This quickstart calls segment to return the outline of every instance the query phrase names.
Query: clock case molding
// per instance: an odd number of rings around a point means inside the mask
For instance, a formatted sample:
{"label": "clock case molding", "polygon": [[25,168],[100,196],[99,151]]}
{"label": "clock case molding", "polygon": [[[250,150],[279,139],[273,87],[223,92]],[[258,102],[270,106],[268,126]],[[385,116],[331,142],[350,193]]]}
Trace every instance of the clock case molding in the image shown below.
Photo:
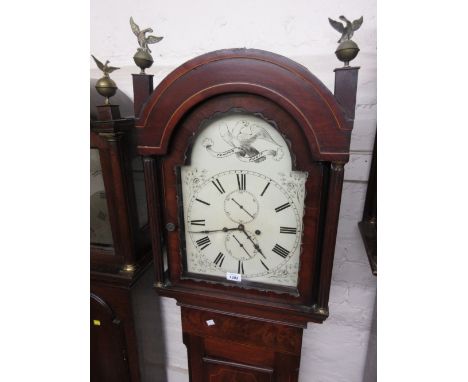
{"label": "clock case molding", "polygon": [[[349,159],[349,146],[353,126],[358,67],[344,67],[335,70],[335,96],[304,67],[287,58],[268,52],[250,49],[232,49],[212,52],[190,60],[169,74],[151,94],[152,76],[134,75],[135,110],[140,112],[136,122],[138,153],[143,156],[144,168],[155,271],[155,288],[160,295],[176,298],[184,314],[192,309],[263,321],[305,329],[309,321],[320,323],[328,317],[328,303],[343,180],[343,166]],[[252,288],[227,281],[214,283],[201,276],[199,280],[184,276],[181,248],[183,237],[179,211],[180,189],[176,168],[187,164],[193,138],[201,126],[213,117],[236,110],[260,116],[276,127],[289,143],[295,170],[307,172],[304,224],[298,287],[296,291],[286,291],[269,286]]]}

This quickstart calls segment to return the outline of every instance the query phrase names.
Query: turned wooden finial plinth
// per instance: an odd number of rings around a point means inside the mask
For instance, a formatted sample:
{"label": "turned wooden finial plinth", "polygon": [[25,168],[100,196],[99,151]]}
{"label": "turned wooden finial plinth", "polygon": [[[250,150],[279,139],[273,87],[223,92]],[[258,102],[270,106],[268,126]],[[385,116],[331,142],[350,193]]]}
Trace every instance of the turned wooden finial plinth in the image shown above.
{"label": "turned wooden finial plinth", "polygon": [[103,105],[97,106],[98,118],[99,121],[109,121],[114,120],[121,119],[119,105],[113,105],[107,104],[109,105]]}
{"label": "turned wooden finial plinth", "polygon": [[355,115],[356,99],[359,67],[348,67],[335,68],[335,83],[334,94],[339,104],[343,107],[346,114],[346,117],[352,128],[353,126]]}
{"label": "turned wooden finial plinth", "polygon": [[145,74],[132,74],[133,78],[134,103],[134,108],[135,118],[138,118],[143,106],[151,95],[153,91],[153,75]]}

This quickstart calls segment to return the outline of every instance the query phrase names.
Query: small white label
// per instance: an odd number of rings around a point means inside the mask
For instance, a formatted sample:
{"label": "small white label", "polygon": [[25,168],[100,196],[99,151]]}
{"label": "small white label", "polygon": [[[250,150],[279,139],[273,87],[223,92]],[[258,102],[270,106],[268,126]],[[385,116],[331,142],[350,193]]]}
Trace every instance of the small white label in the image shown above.
{"label": "small white label", "polygon": [[233,273],[226,273],[226,279],[231,281],[240,282],[241,282],[241,274]]}
{"label": "small white label", "polygon": [[208,326],[212,326],[216,324],[215,323],[214,320],[210,319],[211,320],[207,320],[206,323]]}

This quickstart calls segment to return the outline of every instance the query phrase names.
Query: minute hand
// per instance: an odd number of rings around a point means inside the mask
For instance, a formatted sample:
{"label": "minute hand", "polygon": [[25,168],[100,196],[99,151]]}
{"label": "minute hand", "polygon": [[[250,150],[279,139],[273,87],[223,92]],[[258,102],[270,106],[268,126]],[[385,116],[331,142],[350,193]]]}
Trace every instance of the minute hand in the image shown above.
{"label": "minute hand", "polygon": [[239,230],[239,228],[237,227],[233,228],[229,228],[223,227],[222,229],[212,230],[193,231],[187,231],[190,233],[204,233],[221,232],[226,232],[235,230]]}

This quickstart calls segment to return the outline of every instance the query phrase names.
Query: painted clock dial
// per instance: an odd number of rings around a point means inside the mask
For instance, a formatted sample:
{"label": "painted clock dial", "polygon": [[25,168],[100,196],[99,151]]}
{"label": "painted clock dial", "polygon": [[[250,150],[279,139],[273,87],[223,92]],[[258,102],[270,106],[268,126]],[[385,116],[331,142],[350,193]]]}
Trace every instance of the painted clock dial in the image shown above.
{"label": "painted clock dial", "polygon": [[229,274],[239,275],[241,281],[296,287],[298,277],[304,207],[305,183],[308,173],[292,171],[292,162],[288,145],[277,129],[259,116],[231,111],[214,119],[202,127],[193,144],[190,156],[190,166],[181,167],[186,271],[191,274],[215,276],[226,279]]}

